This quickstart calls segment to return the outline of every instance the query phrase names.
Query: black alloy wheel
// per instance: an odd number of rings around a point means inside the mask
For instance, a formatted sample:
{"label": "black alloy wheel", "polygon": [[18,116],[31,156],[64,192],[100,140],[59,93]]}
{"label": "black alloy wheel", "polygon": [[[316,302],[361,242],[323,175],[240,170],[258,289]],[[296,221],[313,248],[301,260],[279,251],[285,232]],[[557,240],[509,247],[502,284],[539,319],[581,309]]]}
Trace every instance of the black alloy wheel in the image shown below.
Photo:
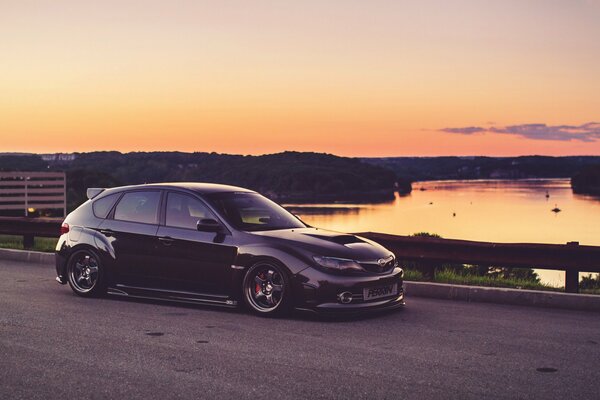
{"label": "black alloy wheel", "polygon": [[101,295],[106,291],[104,286],[103,271],[100,258],[94,251],[86,249],[76,251],[69,259],[67,272],[69,285],[75,294],[87,297]]}
{"label": "black alloy wheel", "polygon": [[273,263],[267,262],[259,262],[250,268],[247,272],[244,279],[243,286],[244,301],[252,311],[260,315],[273,316],[286,314],[289,310],[290,299],[291,295],[287,275],[283,268]]}

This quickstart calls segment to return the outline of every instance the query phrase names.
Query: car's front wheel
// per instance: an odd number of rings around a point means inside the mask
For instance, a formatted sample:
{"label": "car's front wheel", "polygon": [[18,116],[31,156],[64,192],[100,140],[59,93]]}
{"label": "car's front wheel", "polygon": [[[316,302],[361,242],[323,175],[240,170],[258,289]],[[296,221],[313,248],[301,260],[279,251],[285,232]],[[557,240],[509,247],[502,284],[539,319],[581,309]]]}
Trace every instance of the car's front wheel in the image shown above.
{"label": "car's front wheel", "polygon": [[271,262],[259,262],[251,267],[246,273],[243,283],[243,295],[245,303],[254,313],[265,316],[281,316],[286,314],[290,311],[291,297],[291,293],[289,279],[285,270],[280,266]]}
{"label": "car's front wheel", "polygon": [[67,267],[68,283],[75,294],[86,297],[102,295],[106,290],[104,284],[104,273],[100,258],[97,253],[90,249],[82,249],[73,253],[69,259]]}

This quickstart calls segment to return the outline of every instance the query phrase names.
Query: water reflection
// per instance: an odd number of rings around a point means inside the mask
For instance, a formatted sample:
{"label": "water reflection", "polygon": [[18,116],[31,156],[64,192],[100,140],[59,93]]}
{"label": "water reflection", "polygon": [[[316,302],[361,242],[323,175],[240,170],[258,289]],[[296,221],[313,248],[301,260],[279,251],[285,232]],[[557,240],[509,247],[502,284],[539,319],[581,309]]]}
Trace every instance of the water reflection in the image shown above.
{"label": "water reflection", "polygon": [[342,214],[346,215],[359,212],[360,207],[354,206],[339,206],[334,204],[332,205],[298,205],[288,204],[284,206],[287,210],[299,216],[302,215],[323,215],[338,214]]}
{"label": "water reflection", "polygon": [[[500,180],[416,182],[413,186],[413,192],[406,196],[396,196],[393,202],[377,204],[293,204],[287,206],[308,223],[314,226],[345,232],[373,231],[405,235],[421,232],[435,233],[447,238],[502,242],[563,243],[576,240],[581,244],[600,245],[600,202],[597,198],[573,194],[568,179],[546,179],[542,180]],[[558,271],[542,271],[540,275],[545,282],[560,285],[563,281],[563,273]],[[560,208],[561,212],[551,212],[554,207]]]}

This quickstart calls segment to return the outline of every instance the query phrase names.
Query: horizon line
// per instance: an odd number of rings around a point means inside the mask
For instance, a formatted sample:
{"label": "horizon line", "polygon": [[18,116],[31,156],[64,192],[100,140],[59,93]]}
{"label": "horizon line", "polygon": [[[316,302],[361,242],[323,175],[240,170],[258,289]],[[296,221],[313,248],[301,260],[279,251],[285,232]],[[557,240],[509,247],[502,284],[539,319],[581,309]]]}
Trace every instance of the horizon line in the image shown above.
{"label": "horizon line", "polygon": [[600,157],[600,154],[553,155],[537,154],[532,153],[528,154],[512,155],[487,155],[483,154],[471,155],[392,155],[370,156],[350,156],[321,151],[311,151],[285,150],[277,152],[257,153],[231,153],[211,151],[193,151],[171,150],[123,151],[119,150],[91,150],[93,151],[49,152],[35,152],[13,151],[0,151],[0,156],[40,155],[58,155],[62,154],[67,155],[93,153],[117,153],[125,155],[129,154],[150,153],[158,153],[209,154],[239,156],[253,156],[257,157],[287,153],[307,153],[331,155],[339,157],[350,158],[445,158],[449,157],[464,158],[475,158],[479,157],[498,158],[542,157],[556,158],[577,157]]}

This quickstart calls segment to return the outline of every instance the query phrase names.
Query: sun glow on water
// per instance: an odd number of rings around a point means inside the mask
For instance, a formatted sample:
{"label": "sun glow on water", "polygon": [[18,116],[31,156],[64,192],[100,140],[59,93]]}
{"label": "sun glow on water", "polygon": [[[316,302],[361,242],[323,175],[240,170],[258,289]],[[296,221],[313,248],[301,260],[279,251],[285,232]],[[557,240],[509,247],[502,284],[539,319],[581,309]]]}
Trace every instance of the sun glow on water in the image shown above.
{"label": "sun glow on water", "polygon": [[[512,181],[498,180],[468,181],[438,181],[414,183],[412,194],[405,196],[397,196],[393,202],[377,204],[346,204],[292,205],[292,210],[308,223],[314,226],[345,232],[358,232],[369,231],[405,235],[423,232],[439,234],[444,238],[513,243],[549,243],[564,244],[571,241],[577,241],[583,245],[600,245],[600,199],[573,194],[568,179],[545,179]],[[564,273],[559,271],[539,271],[543,282],[559,285],[564,281]],[[556,206],[562,210],[557,213],[552,211]]]}

